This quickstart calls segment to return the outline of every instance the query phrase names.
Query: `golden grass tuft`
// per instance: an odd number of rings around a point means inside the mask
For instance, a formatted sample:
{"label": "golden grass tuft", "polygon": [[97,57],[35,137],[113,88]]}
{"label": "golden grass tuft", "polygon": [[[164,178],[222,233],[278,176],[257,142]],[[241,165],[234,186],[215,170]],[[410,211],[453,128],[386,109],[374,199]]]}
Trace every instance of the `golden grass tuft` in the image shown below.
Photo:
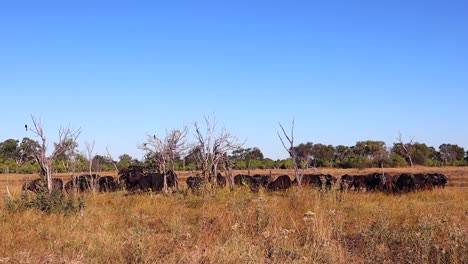
{"label": "golden grass tuft", "polygon": [[[262,190],[258,193],[252,193],[246,188],[239,188],[232,192],[227,189],[217,191],[216,195],[205,197],[182,193],[165,196],[158,194],[128,195],[124,192],[97,194],[85,194],[86,207],[82,214],[65,216],[58,214],[46,214],[33,210],[9,213],[0,202],[0,263],[46,263],[225,263],[467,263],[468,194],[466,188],[452,186],[442,190],[424,191],[401,195],[388,195],[381,193],[342,193],[335,191],[325,192],[312,189],[292,189],[286,192],[269,193]],[[466,182],[465,171],[461,171],[460,178]],[[341,170],[332,174],[340,175]]]}

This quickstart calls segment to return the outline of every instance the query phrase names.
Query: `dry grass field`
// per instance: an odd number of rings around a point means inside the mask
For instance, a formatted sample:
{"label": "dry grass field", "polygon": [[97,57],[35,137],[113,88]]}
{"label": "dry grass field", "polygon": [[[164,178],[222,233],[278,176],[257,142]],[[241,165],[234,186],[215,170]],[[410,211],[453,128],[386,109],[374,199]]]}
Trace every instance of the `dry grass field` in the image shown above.
{"label": "dry grass field", "polygon": [[[405,172],[441,172],[449,177],[448,188],[400,195],[389,195],[380,193],[324,191],[294,188],[285,192],[268,193],[263,191],[254,194],[246,188],[238,188],[232,193],[227,189],[219,190],[213,195],[203,197],[184,192],[167,196],[159,194],[149,194],[127,195],[124,191],[101,194],[85,194],[86,208],[76,215],[46,214],[32,209],[13,213],[5,210],[5,204],[0,201],[0,263],[293,263],[468,263],[468,168],[462,167],[386,169],[390,174]],[[18,196],[25,175],[8,175],[10,189],[14,196]],[[319,173],[329,173],[335,176],[346,174],[363,174],[380,170],[351,170],[323,169]],[[5,197],[7,176],[0,175],[0,194]],[[292,171],[271,171],[274,176],[284,174],[293,175]],[[183,182],[188,174],[180,171],[179,176]],[[266,174],[270,171],[251,171]],[[67,180],[70,175],[59,175]]]}

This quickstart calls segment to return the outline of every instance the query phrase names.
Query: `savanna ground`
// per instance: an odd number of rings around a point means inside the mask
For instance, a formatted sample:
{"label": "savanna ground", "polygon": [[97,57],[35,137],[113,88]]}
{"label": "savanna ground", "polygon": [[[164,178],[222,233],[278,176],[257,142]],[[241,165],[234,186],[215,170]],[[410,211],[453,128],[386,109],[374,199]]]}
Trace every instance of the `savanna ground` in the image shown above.
{"label": "savanna ground", "polygon": [[[380,193],[324,191],[294,188],[285,192],[267,193],[263,191],[254,194],[246,188],[238,188],[232,193],[228,189],[218,190],[215,195],[199,196],[186,192],[164,196],[160,194],[148,194],[128,195],[124,191],[101,194],[85,194],[86,208],[79,213],[66,216],[62,214],[47,214],[34,210],[29,210],[12,213],[6,210],[4,202],[0,202],[0,263],[221,263],[468,263],[468,167],[448,167],[444,168],[386,169],[391,175],[406,172],[438,172],[446,174],[449,178],[448,188],[400,195],[389,195]],[[19,196],[24,175],[8,175],[8,183],[13,196]],[[324,169],[319,173],[329,173],[335,176],[346,174],[364,174],[380,170],[358,170]],[[0,175],[0,195],[5,196],[7,175]],[[277,170],[271,172],[274,176],[285,174],[293,175],[292,171]],[[188,172],[180,172],[179,176],[183,183]],[[67,180],[70,175],[58,175]],[[251,171],[266,174],[270,171]],[[235,170],[235,174],[247,172]]]}

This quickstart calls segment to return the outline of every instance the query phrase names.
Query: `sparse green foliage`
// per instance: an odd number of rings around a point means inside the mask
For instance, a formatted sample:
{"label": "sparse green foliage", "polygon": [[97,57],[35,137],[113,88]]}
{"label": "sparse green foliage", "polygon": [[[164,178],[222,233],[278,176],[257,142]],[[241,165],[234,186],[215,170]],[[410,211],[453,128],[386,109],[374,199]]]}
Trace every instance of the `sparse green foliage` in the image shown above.
{"label": "sparse green foliage", "polygon": [[[408,155],[400,142],[394,143],[390,151],[386,151],[384,142],[367,140],[358,142],[353,146],[340,145],[336,146],[308,142],[299,144],[295,148],[301,167],[307,166],[324,167],[353,168],[380,167],[382,163],[385,167],[405,167],[410,165],[409,155],[414,165],[427,166],[461,166],[468,163],[468,154],[463,148],[455,144],[441,144],[437,151],[434,147],[418,142],[406,143]],[[20,143],[14,139],[8,139],[0,143],[0,170],[5,171],[7,167],[10,173],[21,173],[30,174],[39,172],[40,167],[33,157],[39,146],[38,142],[25,137]],[[288,159],[276,161],[266,158],[258,147],[246,148],[233,151],[230,156],[233,168],[238,169],[260,169],[291,168]],[[200,153],[199,148],[193,148],[183,159],[176,157],[174,164],[175,170],[200,170],[196,160]],[[141,162],[127,154],[121,155],[117,164],[118,168],[124,168],[133,165],[143,164],[149,168],[156,168],[155,158],[147,153]],[[93,171],[115,171],[114,163],[107,157],[96,155],[93,160]],[[63,154],[52,165],[53,170],[58,173],[70,171],[69,159],[67,155]],[[74,157],[75,171],[87,171],[87,158],[75,152]],[[370,162],[362,160],[366,157]],[[402,156],[405,161],[401,160]]]}
{"label": "sparse green foliage", "polygon": [[5,197],[4,200],[6,210],[11,213],[16,213],[21,212],[25,210],[34,209],[41,211],[48,214],[52,213],[59,214],[63,214],[67,215],[76,213],[83,209],[85,205],[85,202],[83,196],[80,196],[76,199],[73,194],[68,196],[61,192],[55,190],[49,193],[47,190],[47,186],[44,186],[42,192],[36,193],[29,193],[27,192],[19,198],[13,198]]}
{"label": "sparse green foliage", "polygon": [[446,165],[456,165],[463,162],[462,161],[464,160],[465,149],[455,144],[443,144],[439,146],[439,156],[442,162]]}
{"label": "sparse green foliage", "polygon": [[0,159],[7,160],[16,160],[16,159],[19,155],[19,147],[18,145],[19,141],[14,139],[8,139],[1,143],[0,144]]}
{"label": "sparse green foliage", "polygon": [[383,155],[386,151],[385,143],[382,141],[376,141],[369,140],[365,141],[360,141],[356,143],[354,150],[355,154],[360,157],[366,157],[369,159],[373,159],[380,156],[381,155]]}
{"label": "sparse green foliage", "polygon": [[392,167],[407,167],[408,165],[408,163],[405,158],[398,154],[393,154],[392,156],[391,154],[390,161],[392,163],[390,163]]}
{"label": "sparse green foliage", "polygon": [[119,156],[119,160],[117,164],[117,166],[119,169],[122,168],[127,168],[132,164],[134,160],[130,155],[126,154],[123,154]]}

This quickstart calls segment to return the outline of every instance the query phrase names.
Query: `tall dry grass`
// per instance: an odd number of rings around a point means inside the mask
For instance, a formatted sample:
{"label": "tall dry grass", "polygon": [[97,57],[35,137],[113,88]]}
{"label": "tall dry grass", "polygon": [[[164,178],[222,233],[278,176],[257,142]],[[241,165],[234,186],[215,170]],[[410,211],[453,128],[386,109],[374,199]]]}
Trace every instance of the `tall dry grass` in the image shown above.
{"label": "tall dry grass", "polygon": [[[215,196],[201,197],[184,192],[168,196],[157,194],[128,195],[124,192],[100,194],[85,194],[86,208],[80,213],[75,215],[47,214],[34,210],[11,213],[0,202],[0,263],[228,263],[460,263],[468,263],[468,220],[468,194],[466,188],[450,187],[442,190],[424,191],[401,195],[387,195],[380,193],[342,193],[335,191],[326,192],[310,189],[292,189],[286,192],[270,193],[263,192],[253,193],[245,188],[238,188],[233,192],[218,190]],[[18,185],[14,190],[18,196]]]}

